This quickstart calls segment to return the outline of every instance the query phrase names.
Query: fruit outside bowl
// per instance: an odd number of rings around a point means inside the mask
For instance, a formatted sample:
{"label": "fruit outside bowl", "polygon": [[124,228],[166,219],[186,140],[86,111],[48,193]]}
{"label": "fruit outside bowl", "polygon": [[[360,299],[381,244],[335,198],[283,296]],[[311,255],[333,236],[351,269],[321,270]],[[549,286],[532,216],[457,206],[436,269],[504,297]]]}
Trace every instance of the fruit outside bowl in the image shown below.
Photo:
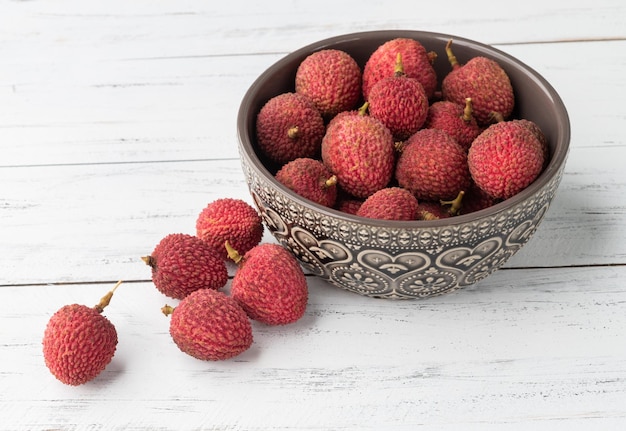
{"label": "fruit outside bowl", "polygon": [[[269,230],[280,243],[293,252],[305,269],[339,287],[365,296],[397,299],[424,298],[453,291],[480,281],[498,269],[528,242],[547,212],[562,177],[569,149],[570,125],[566,108],[554,88],[534,70],[508,54],[487,45],[453,35],[407,30],[385,30],[342,35],[316,42],[295,51],[276,62],[260,75],[247,91],[240,105],[237,122],[239,149],[243,171],[252,196]],[[453,38],[455,55],[461,63],[478,54],[496,60],[509,75],[516,95],[516,106],[512,117],[530,119],[540,126],[549,142],[550,160],[543,172],[533,183],[515,196],[482,210],[445,219],[426,221],[386,221],[359,217],[321,206],[296,194],[273,178],[277,168],[266,161],[257,149],[255,127],[256,115],[267,100],[283,92],[293,91],[297,67],[306,56],[321,49],[332,48],[347,51],[363,67],[370,54],[383,43],[397,37],[413,38],[421,42],[428,51],[434,51],[439,55],[434,65],[440,81],[450,69],[444,49],[447,41]]]}

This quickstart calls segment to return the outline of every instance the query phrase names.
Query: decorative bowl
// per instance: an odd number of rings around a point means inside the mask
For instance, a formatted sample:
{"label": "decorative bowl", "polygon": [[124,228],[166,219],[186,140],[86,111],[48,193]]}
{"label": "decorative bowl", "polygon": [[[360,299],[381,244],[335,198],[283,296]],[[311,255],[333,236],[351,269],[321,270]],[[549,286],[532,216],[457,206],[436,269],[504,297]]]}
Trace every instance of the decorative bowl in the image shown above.
{"label": "decorative bowl", "polygon": [[[425,298],[453,291],[480,281],[498,269],[528,242],[547,212],[562,177],[569,149],[570,127],[567,111],[557,92],[540,74],[510,55],[490,46],[453,35],[407,30],[384,30],[341,35],[310,44],[287,55],[271,66],[256,79],[242,99],[237,120],[241,164],[251,195],[268,229],[278,241],[295,255],[305,269],[339,287],[365,296],[396,299]],[[346,51],[363,67],[370,54],[383,43],[397,37],[413,38],[421,42],[428,51],[434,51],[439,55],[434,65],[440,80],[451,69],[444,51],[447,40],[453,39],[455,55],[461,63],[480,55],[496,60],[509,75],[516,97],[514,117],[532,120],[540,126],[548,141],[550,149],[550,160],[543,172],[531,185],[515,196],[482,210],[449,218],[429,221],[386,221],[360,217],[319,205],[296,194],[273,178],[277,167],[267,163],[257,149],[255,127],[256,115],[267,100],[281,93],[294,90],[295,73],[300,62],[311,53],[323,49],[332,48]]]}

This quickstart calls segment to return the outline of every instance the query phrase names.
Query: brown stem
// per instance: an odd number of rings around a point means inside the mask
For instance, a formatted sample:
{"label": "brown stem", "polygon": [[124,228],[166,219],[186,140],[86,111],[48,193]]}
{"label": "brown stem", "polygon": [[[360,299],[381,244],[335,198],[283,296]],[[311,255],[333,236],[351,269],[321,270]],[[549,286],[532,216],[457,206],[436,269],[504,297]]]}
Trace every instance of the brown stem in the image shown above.
{"label": "brown stem", "polygon": [[323,181],[322,187],[324,188],[328,188],[332,187],[336,185],[338,180],[336,175],[332,175],[331,177]]}
{"label": "brown stem", "polygon": [[504,121],[504,117],[501,112],[492,111],[491,113],[490,111],[489,117],[490,121],[494,123],[502,122]]}
{"label": "brown stem", "polygon": [[460,67],[460,65],[458,61],[451,48],[452,43],[452,39],[450,39],[447,43],[445,49],[449,61],[453,69],[456,69]]}
{"label": "brown stem", "polygon": [[463,112],[462,119],[467,123],[468,123],[472,120],[473,108],[472,103],[472,99],[468,97],[468,98],[465,99],[465,106]]}
{"label": "brown stem", "polygon": [[368,115],[367,114],[367,113],[369,106],[369,102],[366,101],[358,110],[358,114],[362,116]]}
{"label": "brown stem", "polygon": [[458,214],[462,206],[462,201],[465,193],[464,191],[460,191],[455,199],[450,201],[446,201],[442,200],[440,201],[441,205],[451,205],[451,206],[448,211],[453,216]]}
{"label": "brown stem", "polygon": [[287,132],[287,136],[291,139],[295,139],[299,137],[300,133],[298,126],[291,126]]}
{"label": "brown stem", "polygon": [[147,265],[154,268],[156,265],[156,259],[153,258],[155,257],[149,256],[145,256],[141,257],[142,261]]}
{"label": "brown stem", "polygon": [[429,51],[427,54],[428,61],[429,61],[431,65],[434,65],[435,60],[437,59],[438,55],[435,51]]}
{"label": "brown stem", "polygon": [[396,58],[396,60],[394,68],[394,76],[399,77],[403,76],[405,75],[404,68],[402,60],[402,55],[398,51]]}
{"label": "brown stem", "polygon": [[122,284],[123,281],[119,280],[115,285],[106,295],[101,298],[99,303],[95,306],[93,307],[100,313],[102,313],[105,307],[108,306],[117,287]]}
{"label": "brown stem", "polygon": [[170,305],[165,305],[165,306],[161,308],[162,313],[166,316],[168,316],[172,314],[174,310],[174,307],[168,306]]}
{"label": "brown stem", "polygon": [[437,220],[440,218],[439,217],[431,212],[426,210],[422,210],[420,213],[421,217],[421,219],[427,221],[433,220]]}
{"label": "brown stem", "polygon": [[225,247],[229,258],[234,261],[235,264],[239,264],[242,261],[243,257],[233,248],[229,242],[230,241],[226,241],[225,243]]}

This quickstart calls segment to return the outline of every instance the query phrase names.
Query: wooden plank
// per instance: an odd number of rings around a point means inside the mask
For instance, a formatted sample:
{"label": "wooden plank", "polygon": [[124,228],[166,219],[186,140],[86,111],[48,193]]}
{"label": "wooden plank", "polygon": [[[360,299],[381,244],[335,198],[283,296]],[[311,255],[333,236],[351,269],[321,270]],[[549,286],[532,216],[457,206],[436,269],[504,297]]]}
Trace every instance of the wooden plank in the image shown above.
{"label": "wooden plank", "polygon": [[[196,216],[210,202],[221,197],[236,197],[252,202],[237,158],[231,160],[160,163],[140,163],[8,168],[0,169],[0,183],[2,187],[0,221],[0,260],[4,263],[0,275],[0,284],[22,284],[60,282],[80,282],[123,279],[140,280],[150,277],[139,257],[150,252],[159,240],[168,233],[179,232],[194,233]],[[626,211],[626,174],[622,168],[626,147],[610,145],[603,148],[601,152],[590,146],[572,151],[563,180],[548,214],[531,240],[506,266],[517,267],[621,264],[626,256],[626,226],[623,222]],[[265,242],[273,240],[266,230]]]}
{"label": "wooden plank", "polygon": [[474,287],[425,301],[390,301],[365,298],[321,283],[311,282],[308,311],[298,323],[276,328],[253,323],[255,341],[251,349],[232,360],[214,363],[198,361],[179,352],[168,336],[168,321],[158,309],[168,301],[149,283],[131,283],[120,286],[105,314],[116,326],[120,340],[114,361],[95,381],[80,387],[66,387],[54,379],[43,364],[41,338],[49,315],[66,303],[94,304],[111,285],[87,285],[0,287],[0,300],[6,307],[0,317],[0,343],[3,347],[3,370],[0,374],[2,429],[196,429],[202,426],[214,429],[414,429],[422,427],[450,430],[456,429],[521,430],[529,428],[547,430],[579,428],[614,429],[626,420],[623,398],[626,375],[626,349],[623,339],[626,317],[625,267],[605,268],[526,270],[503,270]]}

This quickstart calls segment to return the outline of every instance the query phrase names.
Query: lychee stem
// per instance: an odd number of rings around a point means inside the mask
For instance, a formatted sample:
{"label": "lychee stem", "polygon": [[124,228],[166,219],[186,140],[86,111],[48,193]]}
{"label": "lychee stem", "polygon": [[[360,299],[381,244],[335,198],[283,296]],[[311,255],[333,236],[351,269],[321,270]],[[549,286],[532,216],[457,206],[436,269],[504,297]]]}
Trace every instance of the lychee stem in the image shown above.
{"label": "lychee stem", "polygon": [[462,201],[465,193],[464,191],[460,191],[455,199],[450,201],[446,201],[442,200],[440,201],[441,205],[451,205],[451,206],[448,211],[451,215],[457,215],[459,212],[462,206]]}
{"label": "lychee stem", "polygon": [[503,116],[502,113],[494,111],[493,111],[489,113],[489,118],[492,122],[497,123],[505,121]]}
{"label": "lychee stem", "polygon": [[394,68],[394,76],[398,77],[405,76],[403,63],[402,61],[402,57],[401,53],[397,52],[396,60]]}
{"label": "lychee stem", "polygon": [[299,137],[300,133],[298,126],[292,126],[287,132],[287,134],[288,138],[293,139],[295,139]]}
{"label": "lychee stem", "polygon": [[468,98],[465,99],[465,106],[463,112],[462,119],[467,123],[468,123],[472,120],[473,108],[472,103],[472,99],[468,97]]}
{"label": "lychee stem", "polygon": [[407,144],[403,141],[396,141],[394,144],[394,148],[397,153],[402,153],[406,145]]}
{"label": "lychee stem", "polygon": [[324,188],[328,188],[336,185],[338,180],[336,175],[332,175],[332,176],[324,181],[322,187]]}
{"label": "lychee stem", "polygon": [[367,114],[367,113],[369,106],[369,102],[366,101],[358,110],[358,114],[362,116],[368,115]]}
{"label": "lychee stem", "polygon": [[161,308],[162,313],[166,316],[168,316],[172,314],[174,310],[174,307],[168,306],[170,305],[166,305]]}
{"label": "lychee stem", "polygon": [[155,267],[156,265],[156,260],[151,256],[142,256],[141,258],[143,262],[147,265],[151,267]]}
{"label": "lychee stem", "polygon": [[422,220],[429,221],[433,220],[437,220],[440,218],[439,217],[431,212],[426,210],[423,210],[420,212]]}
{"label": "lychee stem", "polygon": [[430,64],[433,65],[436,60],[438,56],[438,54],[434,51],[430,51],[427,53],[427,57]]}
{"label": "lychee stem", "polygon": [[122,284],[123,280],[119,280],[114,286],[106,295],[101,298],[99,303],[95,306],[93,307],[100,313],[102,313],[105,307],[108,306],[112,298],[114,292],[117,288],[118,286]]}
{"label": "lychee stem", "polygon": [[230,244],[229,241],[225,241],[225,246],[229,258],[234,261],[235,264],[239,264],[243,258]]}
{"label": "lychee stem", "polygon": [[451,46],[453,42],[451,38],[447,43],[445,47],[445,50],[448,57],[448,59],[453,69],[456,69],[460,67],[460,65],[456,57],[453,53]]}

